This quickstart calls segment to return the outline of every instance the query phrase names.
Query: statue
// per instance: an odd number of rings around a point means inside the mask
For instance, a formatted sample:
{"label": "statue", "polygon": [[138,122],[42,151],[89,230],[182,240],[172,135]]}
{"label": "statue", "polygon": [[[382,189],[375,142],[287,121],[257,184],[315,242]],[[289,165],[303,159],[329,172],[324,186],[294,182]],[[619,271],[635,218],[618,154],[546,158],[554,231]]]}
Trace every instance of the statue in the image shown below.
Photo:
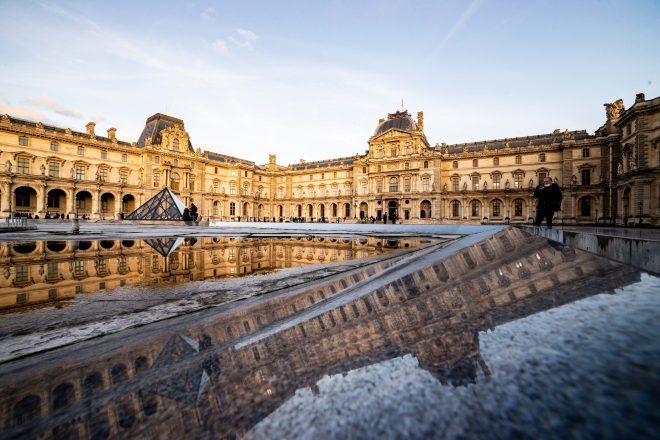
{"label": "statue", "polygon": [[607,103],[603,105],[606,107],[606,113],[608,121],[612,121],[613,122],[619,119],[621,113],[625,110],[623,100],[619,99],[614,102],[610,104]]}
{"label": "statue", "polygon": [[571,185],[576,185],[577,183],[577,179],[576,175],[573,175],[571,178]]}
{"label": "statue", "polygon": [[75,171],[73,167],[72,167],[70,171],[70,179],[72,179],[73,180],[75,176]]}
{"label": "statue", "polygon": [[44,164],[43,163],[40,167],[40,169],[42,176],[45,176],[46,172],[46,168]]}
{"label": "statue", "polygon": [[7,172],[11,173],[12,172],[12,168],[13,166],[11,161],[9,159],[6,163],[6,166]]}
{"label": "statue", "polygon": [[622,162],[619,162],[617,169],[617,173],[618,175],[622,175],[624,171],[623,164]]}
{"label": "statue", "polygon": [[447,192],[448,191],[448,187],[446,182],[443,186],[443,192]]}
{"label": "statue", "polygon": [[507,179],[505,183],[505,189],[509,189],[510,187],[510,183],[508,179]]}
{"label": "statue", "polygon": [[486,180],[484,180],[483,187],[484,190],[487,190],[488,189],[488,185]]}
{"label": "statue", "polygon": [[465,191],[467,191],[467,182],[464,182],[463,189]]}

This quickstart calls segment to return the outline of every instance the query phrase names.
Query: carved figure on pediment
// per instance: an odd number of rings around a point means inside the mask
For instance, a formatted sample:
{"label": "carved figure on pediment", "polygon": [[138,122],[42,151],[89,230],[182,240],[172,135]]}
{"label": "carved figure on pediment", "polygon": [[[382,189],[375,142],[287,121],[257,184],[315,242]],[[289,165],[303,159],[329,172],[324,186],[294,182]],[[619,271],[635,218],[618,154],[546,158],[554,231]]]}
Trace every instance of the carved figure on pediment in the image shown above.
{"label": "carved figure on pediment", "polygon": [[568,129],[566,129],[563,134],[563,136],[562,136],[564,140],[570,140],[574,139],[574,134],[569,132]]}
{"label": "carved figure on pediment", "polygon": [[487,181],[484,180],[483,185],[483,189],[486,190],[488,189],[488,185]]}
{"label": "carved figure on pediment", "polygon": [[612,103],[608,103],[604,104],[608,121],[614,121],[618,120],[621,114],[624,110],[624,104],[622,99],[619,99]]}
{"label": "carved figure on pediment", "polygon": [[618,175],[622,175],[624,171],[623,164],[622,162],[619,162],[617,169],[617,173]]}
{"label": "carved figure on pediment", "polygon": [[505,189],[509,189],[510,187],[510,183],[508,179],[507,179],[505,183]]}
{"label": "carved figure on pediment", "polygon": [[1,122],[5,122],[5,123],[10,121],[9,115],[7,114],[3,114],[1,118],[0,119]]}
{"label": "carved figure on pediment", "polygon": [[635,171],[637,169],[637,165],[636,154],[635,150],[633,149],[630,159],[629,166],[629,168],[631,171]]}
{"label": "carved figure on pediment", "polygon": [[12,171],[13,166],[12,162],[8,160],[6,163],[6,166],[7,172],[11,173]]}

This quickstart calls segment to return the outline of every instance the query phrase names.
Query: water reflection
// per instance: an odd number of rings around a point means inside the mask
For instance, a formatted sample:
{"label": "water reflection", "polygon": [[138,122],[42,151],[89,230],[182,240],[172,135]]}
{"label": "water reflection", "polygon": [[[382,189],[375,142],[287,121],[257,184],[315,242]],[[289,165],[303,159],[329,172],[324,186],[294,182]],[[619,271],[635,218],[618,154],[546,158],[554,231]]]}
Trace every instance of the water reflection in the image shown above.
{"label": "water reflection", "polygon": [[[488,376],[488,369],[479,352],[478,333],[509,321],[637,281],[640,274],[632,268],[562,246],[550,246],[547,241],[511,229],[444,259],[429,257],[413,268],[390,261],[377,263],[363,270],[332,276],[307,289],[263,298],[249,306],[179,320],[159,332],[136,330],[130,337],[110,338],[84,350],[66,349],[46,363],[28,360],[7,366],[0,375],[1,405],[9,412],[3,429],[7,435],[35,437],[64,434],[81,438],[240,437],[303,387],[315,388],[319,378],[408,354],[416,356],[420,366],[433,374],[440,382],[458,387],[475,381],[480,368]],[[356,298],[349,294],[358,283],[364,293]],[[398,272],[398,277],[379,276]],[[233,257],[241,260],[240,250]]]}
{"label": "water reflection", "polygon": [[190,238],[165,237],[143,240],[57,241],[43,241],[12,243],[0,243],[0,298],[0,311],[72,299],[75,295],[130,285],[140,286],[184,283],[189,281],[230,276],[240,276],[266,272],[278,269],[313,265],[336,261],[345,261],[377,255],[387,250],[419,246],[421,240],[391,240],[371,238],[358,240],[317,237],[293,238],[232,238],[220,237]]}

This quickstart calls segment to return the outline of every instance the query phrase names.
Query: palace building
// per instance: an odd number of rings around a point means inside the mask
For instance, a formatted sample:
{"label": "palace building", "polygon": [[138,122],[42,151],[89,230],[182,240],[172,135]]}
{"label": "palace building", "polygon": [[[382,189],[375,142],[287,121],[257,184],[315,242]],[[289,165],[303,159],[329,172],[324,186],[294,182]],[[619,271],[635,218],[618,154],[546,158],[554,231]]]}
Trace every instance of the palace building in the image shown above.
{"label": "palace building", "polygon": [[397,111],[380,120],[368,142],[368,151],[354,156],[281,166],[273,153],[267,164],[259,165],[247,160],[194,147],[182,120],[159,113],[149,117],[137,142],[118,141],[115,128],[107,129],[107,136],[96,135],[94,122],[87,123],[85,133],[1,115],[0,120],[0,216],[5,217],[18,213],[71,219],[75,215],[92,219],[114,220],[123,218],[167,185],[188,205],[194,201],[202,217],[214,221],[266,220],[271,221],[353,221],[370,218],[407,223],[529,223],[534,216],[535,204],[532,194],[536,185],[549,175],[563,188],[564,200],[556,221],[568,224],[590,224],[603,223],[659,225],[660,217],[660,97],[649,100],[639,93],[633,105],[626,109],[621,99],[606,105],[606,122],[591,135],[586,130],[562,131],[530,136],[448,145],[444,143],[431,145],[424,133],[424,114],[418,111],[416,120],[406,111]]}

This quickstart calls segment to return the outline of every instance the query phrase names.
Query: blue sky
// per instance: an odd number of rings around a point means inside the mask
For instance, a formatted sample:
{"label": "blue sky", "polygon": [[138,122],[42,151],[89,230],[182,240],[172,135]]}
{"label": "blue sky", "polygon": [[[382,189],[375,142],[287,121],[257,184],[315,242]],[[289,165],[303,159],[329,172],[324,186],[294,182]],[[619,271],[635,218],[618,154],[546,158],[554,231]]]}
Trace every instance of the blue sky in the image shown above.
{"label": "blue sky", "polygon": [[183,119],[194,146],[266,164],[269,152],[277,154],[277,163],[284,164],[362,154],[379,118],[404,106],[413,114],[424,110],[425,132],[431,144],[465,142],[546,133],[556,129],[586,129],[591,133],[605,121],[603,103],[622,98],[628,107],[639,91],[651,98],[660,95],[660,1],[455,1],[153,1],[0,1],[0,112],[82,131],[87,121],[96,121],[98,134],[116,126],[118,139],[136,141],[148,116],[159,111]]}

